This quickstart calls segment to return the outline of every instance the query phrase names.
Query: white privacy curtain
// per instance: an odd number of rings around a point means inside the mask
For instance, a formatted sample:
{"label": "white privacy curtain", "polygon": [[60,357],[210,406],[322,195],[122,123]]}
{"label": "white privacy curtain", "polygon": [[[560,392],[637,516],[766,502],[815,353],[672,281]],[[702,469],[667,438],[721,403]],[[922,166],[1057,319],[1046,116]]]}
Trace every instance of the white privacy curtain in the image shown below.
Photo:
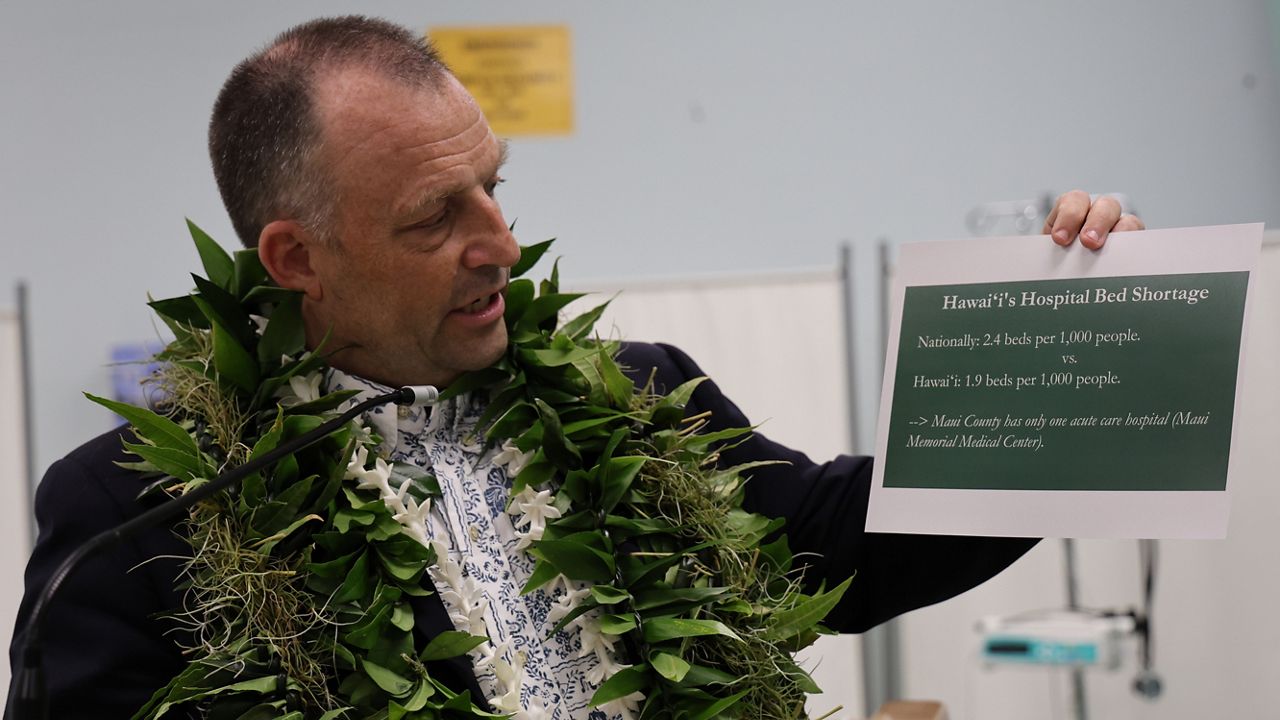
{"label": "white privacy curtain", "polygon": [[[838,272],[830,271],[637,282],[602,282],[570,288],[594,293],[570,306],[569,315],[579,314],[613,296],[613,300],[597,327],[600,336],[673,344],[688,353],[765,435],[821,461],[848,451],[850,444],[848,374],[846,363],[843,290]],[[842,704],[838,718],[862,717],[863,698],[860,652],[857,636],[824,637],[801,658],[825,692],[812,698],[808,708],[815,718]]]}
{"label": "white privacy curtain", "polygon": [[[24,417],[24,394],[20,322],[16,312],[0,309],[0,578],[0,647],[7,652],[23,588],[22,577],[31,546],[31,516],[26,434],[27,428]],[[0,686],[7,687],[10,675],[9,663],[0,664]]]}

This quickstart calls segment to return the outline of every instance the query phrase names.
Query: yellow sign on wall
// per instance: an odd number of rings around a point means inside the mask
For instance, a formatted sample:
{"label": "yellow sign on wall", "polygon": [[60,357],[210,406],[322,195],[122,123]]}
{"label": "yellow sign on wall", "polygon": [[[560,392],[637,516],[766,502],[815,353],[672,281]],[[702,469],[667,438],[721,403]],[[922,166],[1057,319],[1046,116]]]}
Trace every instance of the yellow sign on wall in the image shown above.
{"label": "yellow sign on wall", "polygon": [[508,27],[450,27],[429,29],[428,36],[457,77],[479,103],[495,133],[506,136],[568,134],[573,130],[572,81],[569,31],[567,26],[512,26]]}

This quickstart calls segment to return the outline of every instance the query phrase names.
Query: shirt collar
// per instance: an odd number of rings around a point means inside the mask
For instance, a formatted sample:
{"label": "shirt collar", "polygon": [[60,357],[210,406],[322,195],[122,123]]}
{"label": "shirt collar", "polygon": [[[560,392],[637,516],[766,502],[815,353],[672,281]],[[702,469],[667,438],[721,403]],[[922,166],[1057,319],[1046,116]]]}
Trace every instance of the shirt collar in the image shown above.
{"label": "shirt collar", "polygon": [[[431,407],[416,407],[387,404],[368,410],[364,415],[371,428],[383,439],[378,451],[388,457],[403,441],[402,437],[417,438],[424,434],[431,412]],[[351,390],[357,391],[352,401],[357,402],[393,391],[395,388],[330,367],[324,380],[328,392]]]}

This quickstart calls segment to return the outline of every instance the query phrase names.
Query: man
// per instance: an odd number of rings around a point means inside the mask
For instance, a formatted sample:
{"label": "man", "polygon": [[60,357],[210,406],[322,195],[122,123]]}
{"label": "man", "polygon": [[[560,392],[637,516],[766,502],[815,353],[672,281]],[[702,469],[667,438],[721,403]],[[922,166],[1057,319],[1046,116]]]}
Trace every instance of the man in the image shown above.
{"label": "man", "polygon": [[[503,291],[519,250],[494,196],[505,151],[473,99],[422,41],[400,28],[360,17],[316,21],[294,28],[235,69],[217,100],[210,129],[210,149],[219,187],[236,231],[281,287],[301,291],[307,344],[314,348],[327,333],[336,384],[365,387],[431,384],[444,388],[464,373],[493,364],[507,346]],[[871,466],[867,458],[843,458],[818,466],[803,455],[756,436],[724,453],[726,465],[757,460],[787,461],[758,470],[748,487],[747,508],[786,519],[793,550],[817,554],[805,576],[810,587],[858,574],[859,582],[828,620],[843,631],[863,630],[904,611],[944,599],[987,579],[1025,552],[1031,541],[867,535],[863,531]],[[179,608],[175,561],[187,548],[167,531],[158,529],[80,571],[50,612],[45,649],[55,718],[128,716],[183,666],[183,659],[156,615]],[[50,468],[36,498],[40,537],[27,572],[28,597],[18,619],[21,628],[33,596],[60,560],[91,535],[137,513],[138,476],[110,463],[124,459],[115,431],[92,441]],[[1111,230],[1141,229],[1141,221],[1121,214],[1117,202],[1076,192],[1060,197],[1044,228],[1058,244],[1100,248]],[[550,653],[524,695],[547,702],[545,717],[587,717],[592,673]],[[668,390],[702,372],[675,348],[636,344],[625,347],[621,356],[636,378],[655,374],[658,386]],[[749,424],[711,382],[702,384],[689,403],[689,413],[711,412],[712,429]],[[415,608],[415,632],[426,639],[452,627],[448,597]],[[484,590],[492,613],[505,621],[523,617],[510,583]],[[496,681],[463,665],[454,680],[478,698],[495,698]],[[407,460],[422,430],[392,426],[384,435]],[[442,533],[501,534],[501,528],[458,526],[441,517]],[[625,707],[591,717],[625,717]]]}

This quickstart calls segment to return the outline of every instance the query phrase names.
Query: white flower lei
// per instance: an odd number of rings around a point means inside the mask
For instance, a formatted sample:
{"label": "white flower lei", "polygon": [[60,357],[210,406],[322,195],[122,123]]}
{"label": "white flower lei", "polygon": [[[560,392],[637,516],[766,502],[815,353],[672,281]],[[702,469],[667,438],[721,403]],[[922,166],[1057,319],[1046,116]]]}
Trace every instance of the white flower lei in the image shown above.
{"label": "white flower lei", "polygon": [[[497,682],[498,694],[488,701],[497,712],[509,713],[514,720],[551,720],[552,712],[534,692],[527,706],[521,706],[521,691],[526,681],[524,653],[514,651],[509,642],[494,644],[487,620],[488,602],[480,587],[451,556],[444,538],[430,532],[425,521],[432,505],[430,497],[419,502],[410,493],[415,478],[395,478],[392,466],[379,455],[370,468],[368,447],[361,445],[353,452],[343,479],[357,481],[357,489],[375,491],[407,535],[435,552],[436,564],[427,569],[456,629],[487,639],[468,654],[478,675],[491,670]],[[517,550],[524,552],[544,535],[547,520],[561,517],[551,490],[526,487],[511,499],[509,513],[513,516],[518,540]],[[615,673],[630,666],[617,660],[616,639],[600,631],[599,620],[589,611],[570,621],[566,627],[577,627],[581,638],[580,658],[594,653],[599,663],[588,672],[587,680],[597,686]],[[576,609],[581,601],[590,595],[590,584],[574,583],[561,574],[551,582],[564,592],[548,613],[549,622],[558,622]],[[508,440],[493,460],[512,477],[527,463],[532,453],[522,453]],[[645,695],[637,691],[599,706],[602,711],[633,720]],[[295,393],[304,397],[319,386],[312,377],[292,385]],[[361,425],[360,432],[367,433],[369,428]]]}

